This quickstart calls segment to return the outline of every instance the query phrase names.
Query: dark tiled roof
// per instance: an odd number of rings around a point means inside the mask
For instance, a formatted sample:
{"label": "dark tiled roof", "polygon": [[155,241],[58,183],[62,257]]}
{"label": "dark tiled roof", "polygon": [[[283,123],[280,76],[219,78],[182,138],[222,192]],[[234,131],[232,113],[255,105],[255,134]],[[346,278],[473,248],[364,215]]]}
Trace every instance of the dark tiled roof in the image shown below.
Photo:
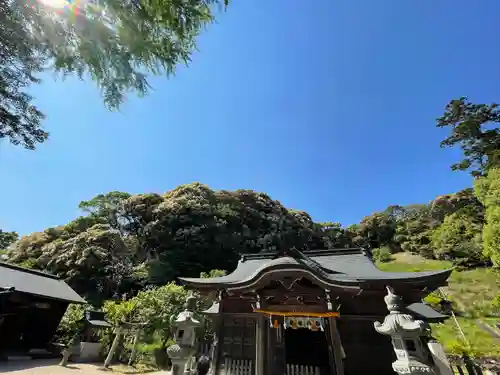
{"label": "dark tiled roof", "polygon": [[[309,251],[302,253],[321,266],[323,272],[332,284],[338,283],[344,285],[375,281],[409,281],[416,282],[436,278],[444,283],[452,270],[420,272],[384,272],[377,268],[369,256],[361,249],[332,249],[330,250],[317,250]],[[208,285],[233,286],[248,282],[266,270],[279,268],[284,269],[298,267],[302,262],[291,256],[276,257],[275,253],[261,253],[259,254],[246,254],[242,256],[235,270],[228,275],[216,278],[179,278],[185,283],[199,286]]]}
{"label": "dark tiled roof", "polygon": [[105,321],[99,320],[89,320],[87,321],[89,325],[96,327],[109,328],[113,326],[109,323]]}
{"label": "dark tiled roof", "polygon": [[410,314],[414,315],[417,319],[421,319],[425,320],[429,322],[441,322],[449,318],[449,316],[441,314],[435,310],[431,307],[424,303],[414,303],[406,307],[406,308]]}
{"label": "dark tiled roof", "polygon": [[3,262],[0,262],[0,288],[8,288],[13,287],[16,291],[49,298],[76,303],[85,303],[86,301],[80,296],[63,281],[56,276],[42,272],[28,269]]}
{"label": "dark tiled roof", "polygon": [[97,327],[113,327],[110,323],[106,321],[106,317],[104,312],[91,310],[89,310],[85,312],[85,320],[89,325]]}

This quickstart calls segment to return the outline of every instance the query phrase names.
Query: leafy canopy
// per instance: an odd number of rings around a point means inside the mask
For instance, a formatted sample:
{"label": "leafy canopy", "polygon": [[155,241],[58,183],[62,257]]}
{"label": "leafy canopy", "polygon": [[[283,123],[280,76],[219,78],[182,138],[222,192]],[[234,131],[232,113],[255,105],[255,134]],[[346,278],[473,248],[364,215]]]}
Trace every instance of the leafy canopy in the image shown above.
{"label": "leafy canopy", "polygon": [[41,143],[47,139],[48,133],[41,129],[41,123],[44,118],[43,113],[32,103],[33,97],[25,92],[29,85],[41,82],[35,77],[42,69],[44,60],[39,51],[37,44],[28,31],[24,14],[21,9],[11,7],[7,1],[0,1],[0,141],[5,138],[15,145],[20,145],[28,149],[34,149],[37,143]]}
{"label": "leafy canopy", "polygon": [[214,20],[212,6],[218,4],[227,5],[228,0],[81,0],[63,8],[50,5],[60,3],[48,0],[35,2],[31,9],[24,6],[26,0],[14,0],[18,8],[22,8],[27,21],[26,28],[31,31],[31,36],[38,44],[39,49],[53,62],[54,69],[64,75],[74,73],[81,77],[88,75],[97,82],[103,93],[105,103],[114,110],[123,102],[126,93],[133,89],[141,95],[147,93],[149,86],[145,72],[157,75],[173,75],[178,63],[188,63],[195,48],[195,38],[205,26]]}
{"label": "leafy canopy", "polygon": [[13,243],[18,240],[18,234],[15,232],[7,232],[0,229],[0,250],[2,250],[6,249]]}
{"label": "leafy canopy", "polygon": [[446,107],[444,115],[438,119],[437,127],[451,127],[451,134],[441,142],[441,147],[450,147],[459,145],[463,152],[463,160],[451,166],[452,170],[456,170],[463,171],[470,170],[473,176],[477,176],[485,174],[487,169],[500,163],[500,130],[497,125],[500,123],[500,108],[498,104],[474,104],[469,102],[467,98],[464,97],[451,101]]}
{"label": "leafy canopy", "polygon": [[112,110],[117,110],[131,90],[142,96],[150,90],[147,74],[171,76],[179,63],[187,64],[196,48],[195,37],[214,20],[213,9],[215,5],[228,6],[228,0],[70,0],[66,2],[59,0],[11,0],[0,3],[0,139],[5,138],[14,144],[33,150],[48,138],[48,133],[42,129],[43,113],[32,103],[33,97],[26,93],[30,85],[40,83],[37,74],[45,70],[52,70],[64,77],[74,74],[83,79],[90,77],[101,89],[105,104]]}
{"label": "leafy canopy", "polygon": [[488,176],[482,177],[475,181],[475,190],[478,197],[484,205],[486,209],[485,218],[485,223],[483,228],[484,250],[484,255],[490,257],[494,265],[498,268],[500,268],[500,168],[494,168],[489,171]]}
{"label": "leafy canopy", "polygon": [[438,259],[470,258],[474,258],[480,261],[482,249],[481,242],[481,224],[472,218],[458,212],[456,212],[445,217],[443,223],[431,233],[431,244],[434,249],[434,253]]}

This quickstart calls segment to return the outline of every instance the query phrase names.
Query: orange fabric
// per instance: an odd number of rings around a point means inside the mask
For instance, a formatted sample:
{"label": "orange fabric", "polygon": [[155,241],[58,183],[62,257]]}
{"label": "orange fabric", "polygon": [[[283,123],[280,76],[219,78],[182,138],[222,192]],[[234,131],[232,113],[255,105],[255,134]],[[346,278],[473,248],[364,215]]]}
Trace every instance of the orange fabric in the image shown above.
{"label": "orange fabric", "polygon": [[287,316],[308,317],[336,317],[340,316],[339,312],[326,312],[322,313],[310,312],[282,312],[274,311],[259,309],[255,309],[254,312],[261,313],[272,316],[274,315],[277,316]]}

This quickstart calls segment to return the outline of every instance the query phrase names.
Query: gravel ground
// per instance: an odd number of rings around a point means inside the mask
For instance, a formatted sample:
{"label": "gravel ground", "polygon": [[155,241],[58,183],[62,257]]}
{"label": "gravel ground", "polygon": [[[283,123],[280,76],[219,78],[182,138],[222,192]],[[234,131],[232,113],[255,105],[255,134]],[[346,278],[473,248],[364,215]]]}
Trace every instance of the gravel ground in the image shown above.
{"label": "gravel ground", "polygon": [[[6,373],[18,375],[95,375],[116,374],[120,374],[119,372],[115,372],[110,370],[106,371],[102,370],[102,365],[71,363],[66,367],[58,366],[58,360],[29,360],[27,361],[12,361],[0,364],[0,373]],[[171,374],[168,372],[153,372],[148,375],[166,375]]]}

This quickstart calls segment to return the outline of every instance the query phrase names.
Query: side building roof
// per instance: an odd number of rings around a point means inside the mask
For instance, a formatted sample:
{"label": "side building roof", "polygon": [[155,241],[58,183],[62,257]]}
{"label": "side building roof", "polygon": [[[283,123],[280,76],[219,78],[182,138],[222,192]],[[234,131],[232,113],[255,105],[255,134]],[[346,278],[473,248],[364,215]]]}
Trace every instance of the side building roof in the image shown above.
{"label": "side building roof", "polygon": [[423,286],[431,289],[446,285],[446,281],[452,271],[451,269],[446,270],[419,272],[385,272],[377,268],[371,258],[365,250],[359,248],[351,249],[314,250],[301,253],[296,250],[288,254],[264,253],[242,255],[235,270],[228,275],[216,278],[180,278],[181,282],[191,287],[201,289],[231,289],[256,282],[263,274],[281,270],[304,270],[312,272],[327,284],[342,287],[357,287],[363,284],[383,283],[389,285],[396,283],[410,283],[416,286]]}
{"label": "side building roof", "polygon": [[406,310],[412,315],[416,317],[417,319],[421,319],[426,321],[430,323],[438,323],[443,322],[450,317],[441,313],[435,310],[431,307],[425,303],[414,303],[406,306]]}
{"label": "side building roof", "polygon": [[0,288],[6,289],[13,288],[17,292],[25,293],[37,296],[75,303],[85,303],[87,302],[68,285],[58,277],[44,272],[33,270],[3,262],[0,262]]}

